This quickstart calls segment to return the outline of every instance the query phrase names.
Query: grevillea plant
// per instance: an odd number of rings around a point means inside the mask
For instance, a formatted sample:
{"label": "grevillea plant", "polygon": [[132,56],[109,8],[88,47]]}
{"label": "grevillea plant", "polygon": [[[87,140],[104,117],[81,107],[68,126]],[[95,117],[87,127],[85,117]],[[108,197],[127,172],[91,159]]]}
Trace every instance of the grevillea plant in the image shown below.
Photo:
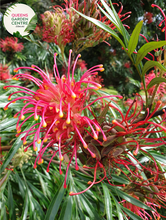
{"label": "grevillea plant", "polygon": [[[105,42],[110,39],[111,34],[99,28],[95,25],[78,15],[72,8],[72,7],[81,12],[92,17],[97,19],[107,25],[112,29],[115,29],[115,25],[109,20],[108,20],[106,16],[102,16],[101,12],[97,8],[97,0],[89,1],[91,0],[85,1],[81,1],[80,5],[78,0],[70,0],[64,2],[63,7],[56,5],[53,7],[54,11],[46,11],[43,15],[41,13],[42,25],[37,25],[35,31],[38,36],[44,41],[49,42],[53,42],[60,47],[63,60],[64,60],[64,51],[65,47],[68,43],[72,43],[72,47],[74,56],[89,47],[93,47],[101,42]],[[126,13],[122,14],[123,7],[121,4],[118,14],[119,18],[123,21],[129,17],[131,12]]]}
{"label": "grevillea plant", "polygon": [[[152,194],[156,194],[156,188],[154,189],[150,180],[151,178],[156,183],[159,179],[160,174],[164,180],[165,179],[164,172],[161,171],[155,159],[151,154],[150,149],[157,148],[165,143],[165,109],[158,110],[163,103],[159,100],[155,105],[154,101],[158,91],[166,82],[165,78],[166,66],[165,59],[166,61],[165,50],[166,41],[148,42],[145,36],[140,34],[141,28],[143,23],[140,21],[135,28],[131,36],[122,25],[119,19],[115,13],[115,11],[111,2],[111,10],[104,1],[101,1],[105,8],[105,11],[99,6],[105,16],[111,20],[119,31],[121,35],[121,38],[107,26],[104,25],[93,18],[89,18],[82,14],[82,16],[95,24],[104,30],[106,30],[114,36],[122,46],[128,56],[138,72],[142,83],[145,94],[145,99],[141,99],[141,108],[136,99],[132,101],[125,115],[117,108],[117,110],[121,116],[121,120],[113,120],[107,128],[107,132],[110,132],[109,137],[107,134],[107,141],[102,143],[102,147],[108,142],[106,154],[111,155],[109,163],[114,167],[115,167],[126,176],[126,172],[122,168],[122,164],[130,172],[127,176],[136,189],[140,187],[150,187]],[[152,208],[152,216],[147,212],[139,207],[125,201],[123,205],[139,216],[144,219],[160,219],[161,216],[156,209],[161,207],[165,200],[154,200],[151,194],[147,200],[142,200],[147,205]],[[143,154],[150,158],[153,164],[150,169],[141,163],[136,157],[137,154]],[[150,81],[148,85],[146,82],[145,75],[153,66],[155,69],[155,76]],[[145,44],[137,51],[137,44],[140,35],[144,37],[147,43]],[[164,18],[159,25],[160,27],[163,22],[164,24],[162,31],[165,31],[165,21],[166,17],[162,9],[153,3],[152,7],[158,7]],[[129,194],[138,199],[141,200],[141,198],[133,192],[129,193]],[[154,60],[154,55],[149,51],[155,50],[157,58],[157,61]],[[164,116],[158,120],[153,120],[152,118],[160,115]],[[152,94],[149,97],[148,93],[153,86]],[[146,57],[147,54],[151,55],[152,60]],[[165,190],[161,194],[163,199],[165,196]],[[142,61],[144,59],[148,61],[143,65]],[[149,179],[145,174],[147,172],[148,172]],[[99,150],[101,156],[103,152]],[[134,109],[132,110],[133,105],[135,105]],[[134,111],[129,114],[130,110]],[[133,154],[130,153],[134,149]],[[143,195],[147,195],[145,191]],[[111,134],[111,129],[114,132]],[[137,189],[139,193],[141,190]],[[162,58],[162,53],[164,54]],[[155,133],[155,140],[154,138]]]}
{"label": "grevillea plant", "polygon": [[[22,89],[12,93],[7,99],[11,101],[12,96],[19,93],[23,93],[26,95],[14,99],[7,104],[4,109],[7,110],[9,105],[14,102],[21,99],[25,104],[21,111],[15,114],[14,117],[18,117],[18,121],[16,127],[18,134],[22,134],[21,127],[29,119],[33,117],[36,122],[27,131],[23,131],[24,137],[22,138],[24,146],[26,144],[25,152],[31,146],[33,146],[34,151],[38,151],[38,156],[37,156],[34,164],[34,168],[39,164],[43,163],[42,157],[46,150],[47,150],[54,145],[58,147],[58,148],[53,154],[46,171],[49,172],[49,165],[57,153],[59,154],[59,160],[63,162],[64,155],[68,154],[70,158],[70,161],[67,168],[68,169],[73,157],[75,158],[75,164],[76,170],[78,170],[77,159],[77,154],[81,143],[94,159],[97,155],[91,151],[83,137],[89,131],[85,131],[90,127],[92,134],[92,136],[96,141],[100,132],[104,141],[108,140],[107,139],[100,125],[97,121],[86,116],[82,115],[83,110],[90,109],[90,106],[95,102],[105,98],[114,97],[114,95],[98,97],[91,102],[88,94],[90,90],[98,90],[102,86],[94,81],[90,81],[89,78],[92,75],[96,75],[98,71],[104,71],[102,65],[98,65],[91,68],[84,73],[79,81],[75,83],[74,74],[75,66],[80,54],[77,57],[70,76],[70,63],[72,50],[70,50],[69,54],[67,78],[64,74],[60,77],[56,62],[56,53],[54,57],[54,73],[57,84],[53,84],[45,73],[41,69],[34,65],[30,67],[20,67],[13,70],[16,72],[22,69],[26,69],[36,71],[42,78],[42,80],[25,73],[18,73],[12,78],[17,79],[26,78],[34,82],[39,88],[35,91],[19,86],[11,85],[3,87],[6,89],[12,87]],[[34,134],[33,141],[29,141],[29,137]],[[67,171],[64,186],[66,188]],[[37,148],[36,143],[40,144],[40,149]],[[61,168],[61,162],[60,165],[59,172],[62,173]],[[89,104],[86,104],[87,100]]]}
{"label": "grevillea plant", "polygon": [[3,52],[8,52],[12,53],[21,52],[24,48],[23,43],[18,43],[18,38],[14,37],[15,38],[11,37],[7,37],[3,40],[4,39],[0,39],[0,47],[1,47]]}

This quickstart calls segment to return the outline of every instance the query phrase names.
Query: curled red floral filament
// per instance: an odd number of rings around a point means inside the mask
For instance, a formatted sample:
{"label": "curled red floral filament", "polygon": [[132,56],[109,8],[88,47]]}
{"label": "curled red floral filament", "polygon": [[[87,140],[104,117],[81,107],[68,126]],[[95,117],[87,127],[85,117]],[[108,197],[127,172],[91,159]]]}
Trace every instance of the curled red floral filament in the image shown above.
{"label": "curled red floral filament", "polygon": [[[98,139],[99,130],[103,136],[103,140],[107,139],[101,127],[98,123],[95,118],[90,118],[82,114],[82,111],[87,108],[89,111],[89,105],[91,105],[97,101],[108,97],[106,96],[102,97],[98,97],[87,105],[87,100],[89,100],[89,92],[92,88],[96,90],[102,87],[96,82],[89,80],[87,82],[87,77],[96,74],[97,71],[103,71],[103,65],[97,65],[91,68],[84,73],[81,78],[77,83],[74,78],[74,72],[78,58],[80,57],[80,53],[77,57],[71,71],[71,56],[72,50],[69,51],[68,70],[67,76],[60,76],[57,66],[56,60],[57,54],[54,55],[54,73],[56,81],[56,85],[51,81],[45,72],[38,67],[34,65],[30,67],[18,67],[13,71],[17,72],[23,69],[33,70],[40,75],[41,79],[28,74],[18,73],[12,78],[17,79],[26,78],[33,82],[39,88],[34,91],[22,86],[11,85],[3,87],[6,89],[11,87],[18,88],[18,91],[11,93],[7,99],[11,101],[4,107],[5,111],[11,103],[22,100],[25,104],[22,108],[14,117],[18,117],[16,128],[18,134],[24,134],[22,139],[25,146],[26,144],[25,152],[31,145],[36,152],[38,149],[38,154],[35,161],[34,168],[39,164],[43,163],[42,155],[52,146],[56,146],[58,149],[54,151],[47,168],[49,172],[49,167],[51,162],[56,155],[58,155],[60,162],[60,173],[62,173],[61,166],[65,154],[69,155],[70,159],[66,170],[65,185],[69,166],[73,158],[75,159],[75,167],[78,171],[77,156],[77,151],[79,150],[81,143],[85,147],[93,158],[97,157],[89,148],[83,137],[85,136],[89,129],[92,131],[94,139]],[[21,131],[27,121],[33,118],[35,119],[31,127],[25,131]],[[18,95],[19,93],[24,95],[11,100],[13,95]],[[33,136],[33,141],[30,141],[30,136]],[[122,96],[115,96],[120,98]],[[37,148],[37,144],[40,146]]]}

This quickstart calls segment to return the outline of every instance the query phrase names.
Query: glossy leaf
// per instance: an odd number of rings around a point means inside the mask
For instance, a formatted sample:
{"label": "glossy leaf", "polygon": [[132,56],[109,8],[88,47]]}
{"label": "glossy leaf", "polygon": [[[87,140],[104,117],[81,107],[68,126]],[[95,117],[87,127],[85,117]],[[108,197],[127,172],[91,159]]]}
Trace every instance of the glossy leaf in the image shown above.
{"label": "glossy leaf", "polygon": [[153,156],[155,160],[160,161],[158,162],[162,163],[166,164],[166,157],[162,155],[159,153],[152,151],[147,152]]}
{"label": "glossy leaf", "polygon": [[[97,201],[99,200],[96,198],[90,188],[86,193],[81,194],[77,196],[77,201],[79,198],[79,206],[82,207],[82,211],[81,209],[82,213],[83,211],[87,213],[87,215],[91,218],[89,219],[98,220],[104,220],[99,214],[99,209],[98,212],[96,212],[97,206],[96,200]],[[85,181],[84,184],[79,181],[75,181],[77,180],[73,179],[75,182],[76,183],[77,183],[78,187],[75,186],[77,185],[75,184],[74,188],[74,192],[79,192],[85,190]]]}
{"label": "glossy leaf", "polygon": [[59,209],[61,203],[64,197],[65,192],[66,190],[63,185],[63,181],[62,183],[57,191],[57,192],[50,203],[49,207],[48,208],[47,212],[45,216],[45,220],[50,220],[55,219],[55,217]]}
{"label": "glossy leaf", "polygon": [[0,126],[1,132],[7,128],[8,128],[13,125],[15,125],[18,120],[17,118],[12,118],[8,119],[6,121],[6,119],[1,121],[0,124]]}
{"label": "glossy leaf", "polygon": [[0,180],[0,190],[1,188],[0,193],[4,193],[3,192],[5,188],[9,177],[11,172],[12,171],[8,170],[5,175],[2,176],[1,174],[0,177],[2,177]]}
{"label": "glossy leaf", "polygon": [[139,65],[142,60],[147,54],[149,52],[153,50],[161,47],[165,45],[166,45],[166,41],[159,41],[157,42],[149,42],[143,45],[138,51],[135,64],[136,66]]}
{"label": "glossy leaf", "polygon": [[119,25],[113,12],[109,6],[104,2],[106,1],[101,0],[101,2],[103,6],[107,12],[107,13],[101,8],[99,4],[98,5],[99,8],[102,13],[115,25],[120,32],[121,32],[120,26]]}
{"label": "glossy leaf", "polygon": [[34,219],[40,218],[38,219],[44,219],[45,214],[41,206],[37,200],[33,197],[32,196],[32,200],[35,210],[34,216],[35,218]]}
{"label": "glossy leaf", "polygon": [[122,33],[122,35],[124,39],[126,46],[127,47],[130,36],[128,32],[124,26],[121,20],[114,7],[111,1],[112,0],[109,0],[111,8],[114,14],[114,15],[116,18],[117,23],[118,23]]}
{"label": "glossy leaf", "polygon": [[150,69],[154,67],[157,67],[161,70],[166,72],[166,69],[163,65],[156,61],[147,61],[143,67],[142,72],[143,77],[148,71]]}
{"label": "glossy leaf", "polygon": [[[19,134],[21,135],[17,138],[12,147],[8,153],[1,167],[0,168],[0,172],[1,174],[8,165],[11,161],[11,160],[17,151],[21,146],[22,145],[22,141],[21,138],[26,134],[22,133],[24,134]],[[30,124],[24,129],[27,130],[31,127],[34,122]]]}
{"label": "glossy leaf", "polygon": [[64,220],[68,219],[69,220],[73,217],[72,214],[72,209],[73,201],[72,203],[73,197],[69,196],[66,198],[65,196],[65,201],[63,206],[61,210],[61,215],[59,219],[57,220]]}
{"label": "glossy leaf", "polygon": [[33,219],[34,211],[34,205],[32,199],[32,197],[33,199],[32,194],[30,190],[27,190],[28,197],[29,211],[29,215],[30,219]]}
{"label": "glossy leaf", "polygon": [[16,220],[15,206],[13,198],[13,194],[10,182],[8,182],[8,210],[9,208],[8,212],[9,210],[9,215],[11,220]]}
{"label": "glossy leaf", "polygon": [[112,202],[110,196],[109,191],[106,185],[102,184],[102,186],[104,194],[105,209],[106,212],[107,220],[113,220],[112,215]]}
{"label": "glossy leaf", "polygon": [[41,203],[42,205],[42,203],[47,207],[49,205],[49,201],[40,190],[33,185],[28,181],[27,182],[27,183],[29,187],[32,191],[38,198],[42,200]]}
{"label": "glossy leaf", "polygon": [[128,77],[130,83],[134,85],[139,88],[141,87],[141,85],[140,81],[134,79],[130,77]]}
{"label": "glossy leaf", "polygon": [[125,48],[125,46],[123,42],[116,33],[115,31],[114,31],[108,26],[100,21],[93,18],[89,17],[85,15],[80,12],[76,11],[73,7],[72,9],[74,10],[80,15],[89,21],[93,23],[102,29],[109,33],[120,43],[123,48]]}
{"label": "glossy leaf", "polygon": [[99,122],[97,123],[102,123],[104,120],[109,108],[109,104],[107,104],[102,111],[97,120]]}
{"label": "glossy leaf", "polygon": [[118,218],[119,220],[123,220],[124,218],[123,217],[123,213],[120,207],[120,205],[116,198],[115,197],[111,192],[110,190],[110,194],[115,204],[117,211]]}
{"label": "glossy leaf", "polygon": [[139,207],[145,209],[153,211],[151,208],[140,201],[131,196],[126,193],[122,191],[116,187],[109,185],[110,189],[113,189],[111,190],[117,193],[117,195],[118,195],[122,198],[131,203],[134,204]]}
{"label": "glossy leaf", "polygon": [[129,184],[129,181],[128,180],[123,178],[123,177],[115,175],[116,174],[111,174],[112,180],[113,181],[123,184]]}
{"label": "glossy leaf", "polygon": [[40,172],[36,169],[35,170],[39,178],[40,183],[42,188],[42,191],[46,198],[48,194],[49,198],[51,196],[50,193],[52,192],[49,191],[48,184],[48,180],[49,179],[45,178],[46,180],[45,182]]}
{"label": "glossy leaf", "polygon": [[140,33],[143,23],[143,21],[140,21],[136,26],[133,31],[130,38],[128,45],[128,52],[130,56],[134,51],[135,50],[138,43],[138,41]]}
{"label": "glossy leaf", "polygon": [[20,192],[22,197],[24,198],[25,196],[26,190],[25,192],[25,187],[26,187],[24,182],[22,178],[21,179],[16,169],[15,171],[15,178],[18,184],[19,190]]}
{"label": "glossy leaf", "polygon": [[140,171],[140,173],[143,178],[143,179],[147,180],[147,178],[145,174],[142,170],[142,168],[138,162],[135,158],[132,152],[130,152],[130,154],[128,156],[132,162],[132,164],[133,162]]}
{"label": "glossy leaf", "polygon": [[25,193],[24,204],[21,218],[22,220],[26,220],[27,219],[28,211],[28,204],[29,206],[28,202],[28,198],[27,189]]}
{"label": "glossy leaf", "polygon": [[153,86],[155,85],[163,82],[166,83],[166,79],[161,77],[155,77],[157,78],[153,78],[150,82],[147,87],[147,91],[148,90]]}
{"label": "glossy leaf", "polygon": [[7,220],[8,219],[7,216],[6,209],[5,198],[3,197],[6,197],[2,194],[0,198],[1,198],[1,207],[0,216],[0,220]]}
{"label": "glossy leaf", "polygon": [[89,199],[86,198],[84,194],[81,195],[82,199],[81,197],[81,202],[83,205],[86,211],[89,215],[92,220],[101,220],[104,219],[100,217],[98,213],[97,213],[95,208],[94,207],[90,202]]}
{"label": "glossy leaf", "polygon": [[122,206],[121,207],[128,216],[132,218],[131,219],[137,220],[141,220],[143,219],[128,209]]}

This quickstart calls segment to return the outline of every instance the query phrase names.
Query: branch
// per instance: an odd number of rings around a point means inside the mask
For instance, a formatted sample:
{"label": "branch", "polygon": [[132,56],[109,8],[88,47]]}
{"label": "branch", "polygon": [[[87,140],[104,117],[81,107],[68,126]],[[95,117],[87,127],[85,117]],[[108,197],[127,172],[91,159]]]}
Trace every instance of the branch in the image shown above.
{"label": "branch", "polygon": [[0,151],[9,151],[10,150],[12,146],[3,146],[5,147],[0,147]]}

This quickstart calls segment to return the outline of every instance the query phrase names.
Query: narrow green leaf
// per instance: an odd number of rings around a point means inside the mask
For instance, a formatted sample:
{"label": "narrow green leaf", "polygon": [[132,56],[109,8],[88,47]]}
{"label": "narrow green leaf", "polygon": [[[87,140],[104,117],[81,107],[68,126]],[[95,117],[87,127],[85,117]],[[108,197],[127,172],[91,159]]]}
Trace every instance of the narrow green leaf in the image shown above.
{"label": "narrow green leaf", "polygon": [[103,192],[104,192],[104,196],[105,208],[106,212],[107,220],[113,220],[112,215],[112,202],[110,196],[109,191],[106,185],[104,184],[102,184]]}
{"label": "narrow green leaf", "polygon": [[76,11],[73,7],[72,9],[78,13],[80,15],[85,18],[89,21],[93,23],[102,29],[109,33],[120,43],[123,48],[126,48],[123,42],[116,33],[115,31],[114,31],[108,26],[100,21],[93,18],[89,17],[85,15],[80,12]]}
{"label": "narrow green leaf", "polygon": [[132,218],[131,219],[137,220],[141,220],[143,219],[128,209],[122,206],[121,207],[128,216]]}
{"label": "narrow green leaf", "polygon": [[59,208],[64,196],[64,194],[66,190],[63,185],[63,181],[62,183],[59,188],[59,189],[53,198],[50,204],[45,217],[45,220],[51,220],[55,219],[55,217],[59,209]]}
{"label": "narrow green leaf", "polygon": [[130,38],[128,45],[128,53],[131,55],[134,51],[135,50],[138,43],[138,41],[140,33],[143,23],[143,21],[140,21],[136,26],[133,31]]}
{"label": "narrow green leaf", "polygon": [[9,215],[11,220],[16,220],[15,205],[14,203],[12,190],[10,182],[8,182],[8,210],[9,208],[8,212],[9,210]]}
{"label": "narrow green leaf", "polygon": [[118,22],[116,21],[116,17],[115,17],[113,12],[109,6],[104,2],[106,1],[101,0],[101,2],[103,6],[108,13],[108,14],[103,10],[99,4],[97,4],[97,5],[103,14],[115,25],[120,32],[121,32]]}
{"label": "narrow green leaf", "polygon": [[123,214],[124,214],[121,209],[120,206],[120,205],[115,197],[111,192],[112,191],[109,192],[111,196],[112,197],[116,207],[117,211],[118,218],[119,220],[123,220]]}
{"label": "narrow green leaf", "polygon": [[147,91],[148,90],[153,86],[156,84],[162,83],[162,82],[166,83],[166,79],[161,77],[155,77],[157,78],[153,78],[150,82],[147,87]]}
{"label": "narrow green leaf", "polygon": [[[22,145],[22,141],[21,138],[25,135],[24,133],[22,134],[17,138],[12,147],[8,153],[1,167],[0,168],[0,172],[1,174],[8,165],[11,161],[11,160],[17,151],[21,146]],[[27,126],[24,130],[24,131],[29,129],[32,125],[34,122],[33,122]]]}
{"label": "narrow green leaf", "polygon": [[0,180],[0,190],[1,188],[0,193],[0,197],[2,192],[3,194],[3,192],[5,188],[9,177],[11,172],[11,170],[7,170],[6,174],[4,174],[3,178],[1,174],[0,177],[2,177]]}
{"label": "narrow green leaf", "polygon": [[115,181],[122,184],[129,184],[129,181],[128,180],[123,178],[123,177],[118,176],[114,174],[111,174],[112,180],[113,181]]}
{"label": "narrow green leaf", "polygon": [[[37,200],[33,197],[31,198],[34,206],[35,212],[33,213],[34,219],[44,219],[45,215],[45,214],[41,206]],[[39,218],[37,218],[38,215]]]}
{"label": "narrow green leaf", "polygon": [[148,70],[156,66],[161,70],[166,72],[166,69],[163,65],[156,61],[147,61],[143,67],[142,72],[142,76],[144,76],[147,72]]}
{"label": "narrow green leaf", "polygon": [[72,203],[73,197],[69,196],[66,198],[65,199],[66,201],[64,205],[65,205],[65,206],[64,210],[62,206],[62,208],[61,215],[59,219],[60,220],[67,220],[65,219],[69,220],[73,217],[72,214]]}
{"label": "narrow green leaf", "polygon": [[162,46],[166,45],[166,41],[160,41],[156,42],[149,42],[143,45],[138,51],[135,64],[136,66],[139,65],[139,64],[143,58],[147,55],[147,53],[155,49],[162,47]]}
{"label": "narrow green leaf", "polygon": [[84,194],[82,194],[81,197],[81,202],[83,205],[86,211],[89,215],[92,220],[102,220],[102,219],[96,211],[96,210],[92,204],[90,203],[89,199],[86,198]]}
{"label": "narrow green leaf", "polygon": [[6,204],[5,199],[3,194],[0,198],[1,200],[1,209],[0,216],[0,220],[7,220],[8,218],[7,219],[6,206],[5,202]]}
{"label": "narrow green leaf", "polygon": [[108,103],[102,111],[97,120],[99,123],[100,125],[105,119],[105,117],[107,113],[109,108],[109,104]]}
{"label": "narrow green leaf", "polygon": [[26,220],[27,219],[28,209],[28,198],[27,189],[25,193],[24,204],[21,218],[22,220]]}
{"label": "narrow green leaf", "polygon": [[112,0],[109,0],[110,4],[111,7],[115,17],[116,17],[116,20],[119,25],[121,32],[120,30],[120,34],[122,31],[122,35],[124,39],[126,47],[127,47],[129,39],[130,39],[130,36],[128,32],[124,26],[121,20],[114,7],[111,1]]}
{"label": "narrow green leaf", "polygon": [[145,174],[142,170],[142,168],[138,162],[135,158],[132,152],[129,152],[129,155],[128,155],[130,159],[132,162],[132,164],[133,162],[138,169],[139,169],[140,173],[144,180],[147,180],[147,178]]}
{"label": "narrow green leaf", "polygon": [[32,199],[33,198],[32,195],[31,191],[27,188],[28,200],[29,209],[29,213],[27,214],[29,214],[29,218],[32,219],[33,219],[34,208],[35,210],[34,205]]}
{"label": "narrow green leaf", "polygon": [[[92,220],[103,220],[103,219],[96,210],[97,206],[96,208],[96,199],[95,197],[95,201],[92,206],[92,199],[94,199],[94,195],[91,190],[89,190],[84,194],[78,195],[77,198],[79,201],[79,206],[80,206],[82,210],[80,210],[84,213],[85,211],[87,214],[91,219]],[[74,192],[79,192],[85,190],[85,184],[81,184],[81,182],[77,183],[78,185],[78,189],[75,185],[74,190]]]}
{"label": "narrow green leaf", "polygon": [[49,185],[47,181],[45,182],[40,172],[36,169],[35,170],[35,171],[37,174],[39,178],[40,183],[42,188],[42,191],[46,198],[48,194],[49,198],[51,193],[51,191],[50,193],[48,186],[49,188],[48,184]]}
{"label": "narrow green leaf", "polygon": [[27,182],[27,183],[30,188],[33,192],[38,198],[38,199],[42,199],[41,203],[42,203],[47,207],[49,205],[49,201],[48,200],[40,190],[33,185],[28,181]]}
{"label": "narrow green leaf", "polygon": [[21,179],[16,169],[15,171],[15,175],[14,176],[18,184],[19,188],[19,190],[23,199],[24,199],[25,195],[25,190],[26,186],[25,183],[22,179],[22,177]]}
{"label": "narrow green leaf", "polygon": [[155,160],[160,161],[158,162],[162,163],[166,164],[166,157],[162,155],[159,153],[153,151],[149,151],[147,152],[153,156]]}
{"label": "narrow green leaf", "polygon": [[85,220],[85,215],[82,211],[78,205],[78,207],[77,210],[78,208],[79,218],[77,219],[84,220]]}
{"label": "narrow green leaf", "polygon": [[5,130],[5,128],[9,128],[10,126],[15,125],[18,120],[17,118],[12,118],[8,119],[6,121],[6,119],[1,121],[0,125],[0,129],[2,133],[2,130]]}
{"label": "narrow green leaf", "polygon": [[110,189],[113,189],[111,190],[117,193],[117,195],[118,195],[122,198],[129,202],[130,203],[134,204],[139,207],[145,209],[153,211],[153,209],[148,206],[135,198],[122,191],[116,187],[114,186],[109,185]]}
{"label": "narrow green leaf", "polygon": [[139,88],[141,87],[141,85],[140,81],[134,79],[130,77],[128,77],[130,83],[134,85]]}

